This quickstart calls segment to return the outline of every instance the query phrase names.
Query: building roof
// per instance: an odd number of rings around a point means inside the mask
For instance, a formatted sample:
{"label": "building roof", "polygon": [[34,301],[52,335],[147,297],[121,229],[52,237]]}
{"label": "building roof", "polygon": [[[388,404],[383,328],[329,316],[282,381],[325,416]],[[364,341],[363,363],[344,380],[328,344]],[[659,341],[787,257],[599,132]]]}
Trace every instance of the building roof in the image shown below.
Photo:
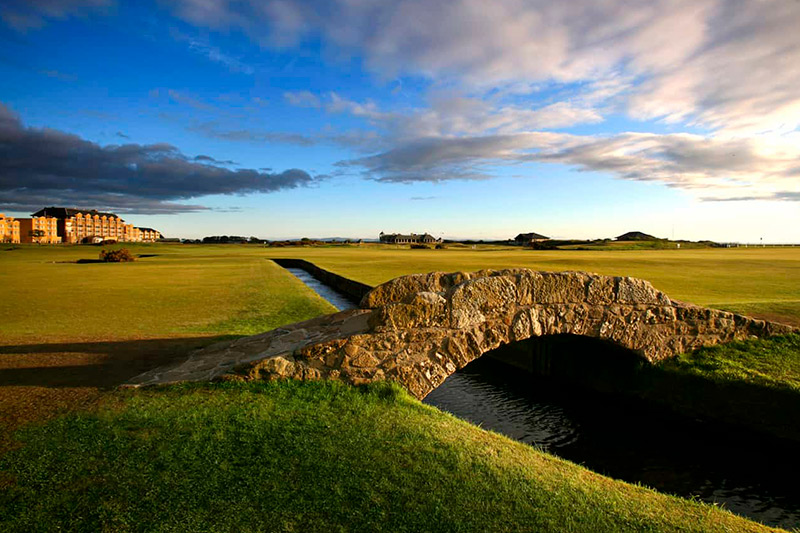
{"label": "building roof", "polygon": [[71,218],[78,214],[96,216],[105,216],[108,218],[120,218],[119,216],[113,213],[103,212],[99,212],[96,210],[83,209],[60,207],[46,207],[30,215],[33,217],[53,217],[61,219]]}
{"label": "building roof", "polygon": [[141,231],[146,231],[160,233],[159,231],[151,228],[145,227],[137,227],[135,228]]}
{"label": "building roof", "polygon": [[616,240],[621,241],[639,241],[658,240],[658,238],[648,234],[642,232],[636,231],[632,231],[616,237]]}
{"label": "building roof", "polygon": [[409,240],[414,238],[421,239],[429,238],[435,240],[437,239],[429,233],[419,234],[412,233],[410,234],[405,234],[393,233],[389,234],[381,233],[381,238],[384,239],[394,238],[397,239],[405,239]]}
{"label": "building roof", "polygon": [[516,236],[515,240],[548,240],[549,237],[533,232],[528,233],[522,233]]}

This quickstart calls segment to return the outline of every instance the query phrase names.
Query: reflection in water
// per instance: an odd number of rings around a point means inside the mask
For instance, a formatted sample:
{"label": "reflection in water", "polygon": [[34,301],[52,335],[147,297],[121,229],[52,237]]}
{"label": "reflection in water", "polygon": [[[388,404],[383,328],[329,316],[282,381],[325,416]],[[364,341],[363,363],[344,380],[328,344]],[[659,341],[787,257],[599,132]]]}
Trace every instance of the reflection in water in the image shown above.
{"label": "reflection in water", "polygon": [[302,281],[314,291],[325,299],[340,311],[357,307],[358,306],[344,295],[319,281],[310,274],[304,270],[299,268],[285,268]]}
{"label": "reflection in water", "polygon": [[793,475],[800,470],[800,458],[794,445],[762,441],[757,437],[715,425],[673,416],[660,410],[641,405],[638,401],[588,392],[524,373],[484,356],[454,374],[425,398],[425,402],[489,430],[493,430],[560,456],[612,477],[632,482],[639,482],[665,492],[719,504],[732,511],[770,525],[792,528],[800,526],[800,492]]}
{"label": "reflection in water", "polygon": [[[641,483],[665,492],[717,503],[734,512],[770,525],[788,528],[800,527],[800,485],[795,483],[795,473],[800,471],[800,458],[795,445],[776,443],[719,426],[677,417],[634,400],[593,393],[547,378],[539,378],[483,356],[454,374],[425,398],[425,402],[487,429],[496,431],[615,478]],[[288,268],[291,272],[340,310],[357,307],[348,298],[318,281],[302,269]],[[553,362],[558,365],[560,353],[553,353]],[[563,345],[556,350],[570,350],[569,345]]]}

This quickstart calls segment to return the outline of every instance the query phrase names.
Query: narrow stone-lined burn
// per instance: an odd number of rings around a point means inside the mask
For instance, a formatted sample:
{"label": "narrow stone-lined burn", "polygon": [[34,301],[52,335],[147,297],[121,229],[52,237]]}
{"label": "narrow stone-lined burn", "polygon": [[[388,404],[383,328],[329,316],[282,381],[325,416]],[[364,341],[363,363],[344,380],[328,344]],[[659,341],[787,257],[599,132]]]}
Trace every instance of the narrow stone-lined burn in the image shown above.
{"label": "narrow stone-lined burn", "polygon": [[332,288],[315,278],[304,269],[297,267],[283,267],[295,276],[315,292],[334,306],[339,311],[356,308],[359,305],[349,297]]}

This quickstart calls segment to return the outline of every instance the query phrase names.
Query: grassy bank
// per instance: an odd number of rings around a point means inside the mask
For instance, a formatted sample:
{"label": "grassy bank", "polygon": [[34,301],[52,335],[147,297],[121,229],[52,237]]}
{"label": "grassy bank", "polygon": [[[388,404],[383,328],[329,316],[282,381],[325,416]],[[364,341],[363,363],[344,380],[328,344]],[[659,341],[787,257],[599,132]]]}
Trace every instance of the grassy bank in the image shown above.
{"label": "grassy bank", "polygon": [[796,423],[800,418],[800,334],[769,339],[744,341],[704,348],[661,363],[655,367],[645,369],[637,381],[634,392],[639,396],[684,414],[709,418],[795,440],[800,442],[800,428]]}
{"label": "grassy bank", "polygon": [[559,531],[768,531],[763,527],[710,506],[675,498],[609,479],[495,434],[491,434],[417,402],[397,388],[383,383],[359,389],[335,383],[282,383],[260,384],[217,384],[120,393],[99,411],[54,420],[42,427],[29,427],[21,434],[26,446],[0,459],[4,488],[0,495],[0,527],[3,531],[102,530],[133,531]]}

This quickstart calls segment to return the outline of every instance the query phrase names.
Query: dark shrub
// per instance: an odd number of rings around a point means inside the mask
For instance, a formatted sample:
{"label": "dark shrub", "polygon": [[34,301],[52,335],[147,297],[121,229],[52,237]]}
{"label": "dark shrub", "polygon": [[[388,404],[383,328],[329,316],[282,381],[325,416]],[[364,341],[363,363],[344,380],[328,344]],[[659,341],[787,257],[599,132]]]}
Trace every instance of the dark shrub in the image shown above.
{"label": "dark shrub", "polygon": [[100,253],[100,260],[106,262],[130,262],[135,261],[135,258],[128,249],[124,248],[114,250],[102,250]]}
{"label": "dark shrub", "polygon": [[446,247],[445,245],[440,243],[435,246],[435,249],[446,249]]}
{"label": "dark shrub", "polygon": [[419,243],[413,243],[415,244],[411,244],[410,247],[412,249],[430,249],[430,247],[428,245]]}

